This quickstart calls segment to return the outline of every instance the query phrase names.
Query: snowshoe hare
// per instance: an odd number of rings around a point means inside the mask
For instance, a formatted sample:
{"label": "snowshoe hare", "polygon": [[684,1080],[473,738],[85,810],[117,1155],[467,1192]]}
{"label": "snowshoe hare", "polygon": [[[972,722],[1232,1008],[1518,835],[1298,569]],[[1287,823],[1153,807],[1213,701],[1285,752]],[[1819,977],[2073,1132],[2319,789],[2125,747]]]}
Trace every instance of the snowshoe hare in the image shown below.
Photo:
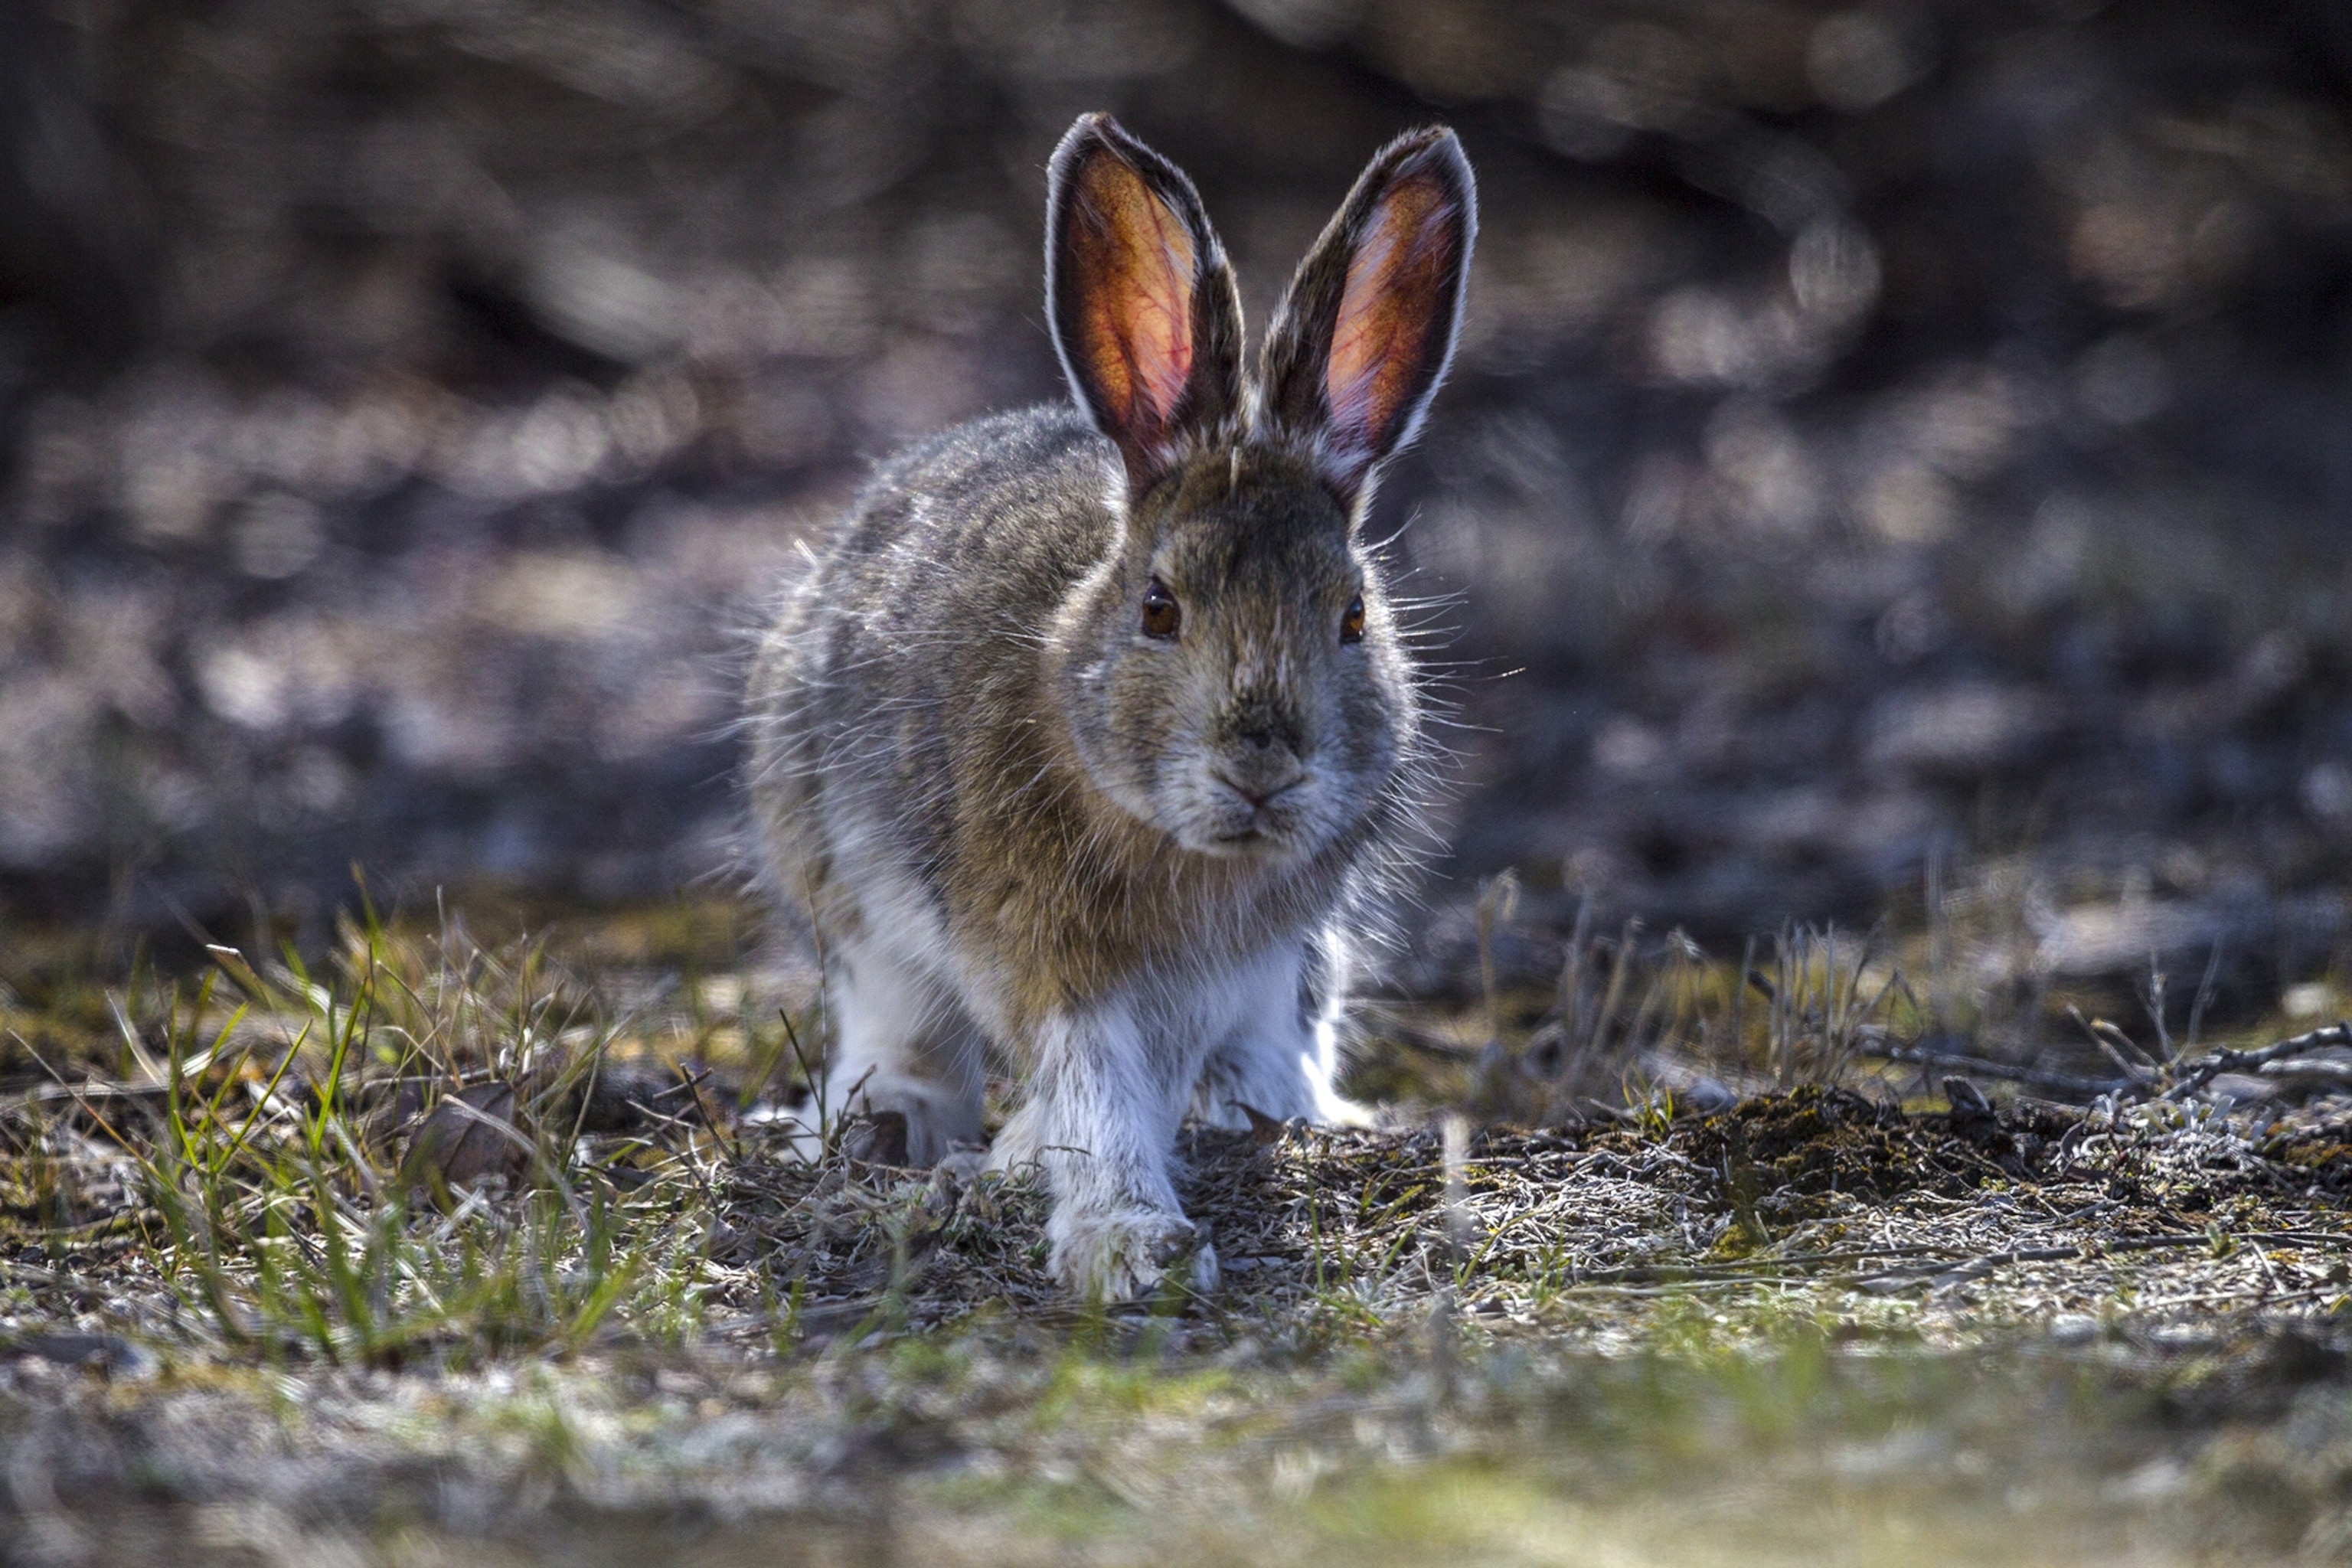
{"label": "snowshoe hare", "polygon": [[937,436],[882,466],[761,641],[749,692],[750,795],[772,892],[803,910],[821,942],[834,1047],[826,1110],[903,1114],[909,1159],[926,1163],[981,1140],[984,1059],[1009,1065],[1022,1098],[992,1147],[993,1167],[1039,1166],[1050,1185],[1052,1267],[1073,1289],[1126,1299],[1169,1274],[1213,1289],[1215,1253],[1181,1212],[1170,1174],[1173,1139],[1187,1112],[1217,1126],[1354,1113],[1333,1091],[1334,1021],[1373,895],[1404,861],[1427,764],[1415,671],[1361,523],[1379,467],[1413,434],[1453,353],[1475,226],[1473,174],[1450,130],[1411,132],[1378,153],[1297,272],[1250,374],[1234,279],[1189,178],[1103,114],[1077,121],[1051,159],[1046,271],[1050,326],[1075,403],[988,417]]}

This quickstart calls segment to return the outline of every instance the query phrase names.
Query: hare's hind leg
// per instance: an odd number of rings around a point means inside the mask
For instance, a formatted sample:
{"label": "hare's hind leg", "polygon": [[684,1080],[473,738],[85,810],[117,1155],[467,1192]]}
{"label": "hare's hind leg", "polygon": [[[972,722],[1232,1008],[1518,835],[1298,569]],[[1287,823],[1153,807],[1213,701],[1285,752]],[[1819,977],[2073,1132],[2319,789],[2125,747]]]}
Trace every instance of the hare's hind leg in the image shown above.
{"label": "hare's hind leg", "polygon": [[959,1142],[977,1144],[982,1137],[983,1042],[960,1004],[940,985],[869,939],[841,944],[827,955],[826,994],[836,1041],[828,1060],[820,1100],[828,1121],[848,1113],[898,1112],[906,1119],[908,1163],[920,1167],[937,1163]]}
{"label": "hare's hind leg", "polygon": [[1365,1109],[1341,1098],[1333,1084],[1338,1064],[1338,1026],[1345,997],[1342,968],[1303,942],[1276,948],[1234,976],[1239,1024],[1210,1051],[1194,1092],[1191,1113],[1208,1125],[1241,1131],[1250,1129],[1250,1111],[1278,1121],[1304,1118],[1322,1124],[1365,1125],[1371,1120]]}

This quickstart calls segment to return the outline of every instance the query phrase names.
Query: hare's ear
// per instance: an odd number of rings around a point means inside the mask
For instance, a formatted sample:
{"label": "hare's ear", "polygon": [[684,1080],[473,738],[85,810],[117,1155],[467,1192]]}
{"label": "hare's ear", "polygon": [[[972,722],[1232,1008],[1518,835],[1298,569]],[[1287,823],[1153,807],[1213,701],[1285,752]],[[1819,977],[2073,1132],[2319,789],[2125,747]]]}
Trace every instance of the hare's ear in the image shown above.
{"label": "hare's ear", "polygon": [[1269,331],[1262,365],[1266,435],[1304,447],[1342,500],[1352,506],[1367,489],[1377,466],[1412,437],[1445,371],[1456,340],[1476,222],[1475,184],[1467,160],[1450,129],[1431,128],[1403,135],[1375,156],[1294,278]]}
{"label": "hare's ear", "polygon": [[1235,420],[1242,407],[1240,306],[1234,277],[1192,184],[1181,170],[1123,131],[1108,114],[1081,116],[1063,140],[1051,161],[1047,248],[1048,306],[1056,349],[1077,404],[1122,452],[1131,492],[1139,494],[1174,465],[1188,447]]}

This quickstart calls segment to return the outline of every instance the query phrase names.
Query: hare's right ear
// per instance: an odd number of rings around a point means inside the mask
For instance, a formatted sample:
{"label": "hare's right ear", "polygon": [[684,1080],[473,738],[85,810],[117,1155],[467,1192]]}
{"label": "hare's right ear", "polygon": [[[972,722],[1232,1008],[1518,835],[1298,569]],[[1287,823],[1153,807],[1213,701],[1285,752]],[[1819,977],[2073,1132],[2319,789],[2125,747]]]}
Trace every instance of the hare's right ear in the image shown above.
{"label": "hare's right ear", "polygon": [[1131,494],[1139,494],[1175,465],[1188,447],[1229,426],[1242,411],[1241,310],[1233,274],[1189,178],[1102,113],[1082,116],[1063,139],[1050,162],[1046,291],[1055,342],[1073,395],[1097,428],[1116,443],[1125,462]]}
{"label": "hare's right ear", "polygon": [[1444,374],[1456,340],[1476,223],[1475,193],[1470,167],[1453,132],[1435,127],[1402,135],[1375,156],[1294,278],[1266,336],[1262,364],[1265,433],[1305,451],[1342,502],[1353,507],[1364,497],[1381,463],[1411,438]]}

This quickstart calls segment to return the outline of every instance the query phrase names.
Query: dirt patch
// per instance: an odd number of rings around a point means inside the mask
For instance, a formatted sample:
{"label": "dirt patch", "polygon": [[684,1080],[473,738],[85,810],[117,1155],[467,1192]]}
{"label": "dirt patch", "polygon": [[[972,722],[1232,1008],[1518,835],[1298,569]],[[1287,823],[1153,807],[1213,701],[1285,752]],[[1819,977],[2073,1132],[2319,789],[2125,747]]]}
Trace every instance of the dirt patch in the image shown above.
{"label": "dirt patch", "polygon": [[[1194,1132],[1184,1142],[1187,1209],[1213,1237],[1226,1279],[1215,1299],[1162,1301],[1160,1309],[1227,1327],[1249,1318],[1310,1339],[1360,1313],[1389,1321],[1427,1313],[1442,1299],[1490,1323],[1588,1329],[1606,1339],[1636,1329],[1618,1307],[1623,1288],[1689,1285],[1713,1291],[1819,1294],[1823,1310],[1864,1309],[1920,1285],[1912,1330],[1968,1339],[1987,1324],[2067,1312],[2112,1315],[2145,1300],[2323,1310],[2342,1298],[2329,1273],[2352,1228],[2324,1135],[2273,1136],[2259,1144],[2210,1119],[2091,1112],[2032,1100],[1978,1111],[1916,1113],[1845,1090],[1810,1087],[1646,1129],[1617,1122],[1544,1131],[1494,1128],[1472,1134],[1452,1184],[1437,1129],[1368,1131],[1286,1129],[1268,1138]],[[1018,1182],[841,1163],[815,1167],[752,1155],[731,1170],[722,1208],[730,1238],[722,1295],[746,1311],[789,1301],[793,1332],[829,1336],[936,1325],[986,1312],[1066,1321],[1072,1310],[1044,1272],[1043,1194]]]}
{"label": "dirt patch", "polygon": [[1882,1200],[1921,1190],[1956,1198],[1975,1191],[1988,1178],[2028,1178],[2025,1156],[2004,1130],[1968,1124],[1965,1137],[1945,1117],[1910,1117],[1897,1108],[1846,1091],[1807,1088],[1781,1097],[1751,1100],[1667,1138],[1702,1165],[1722,1172],[1729,1201],[1752,1203],[1759,1212],[1790,1220],[1818,1217],[1828,1210],[1822,1200],[1837,1194]]}
{"label": "dirt patch", "polygon": [[[1615,1112],[1554,1099],[1566,1125],[1473,1128],[1398,1112],[1389,1128],[1187,1134],[1181,1184],[1225,1268],[1217,1293],[1087,1306],[1067,1298],[1045,1271],[1047,1197],[1034,1183],[888,1164],[892,1140],[853,1126],[813,1160],[793,1158],[771,1075],[795,1047],[792,1026],[707,978],[665,1005],[657,989],[582,985],[529,945],[486,952],[370,930],[335,985],[232,966],[245,1006],[179,994],[86,998],[88,1044],[0,1105],[0,1538],[48,1562],[140,1561],[184,1540],[194,1562],[480,1560],[655,1561],[692,1521],[723,1518],[745,1560],[1034,1562],[1081,1539],[1101,1562],[1429,1561],[1507,1517],[1571,1550],[1498,1544],[1481,1562],[1595,1556],[1574,1510],[1598,1496],[1652,1532],[1652,1499],[1707,1495],[1748,1543],[1754,1498],[1852,1497],[1854,1521],[1923,1504],[1918,1477],[1948,1474],[1958,1520],[2064,1470],[2073,1500],[2047,1524],[2182,1508],[2221,1518],[2233,1488],[2271,1500],[2263,1541],[2292,1543],[2342,1524],[2341,1367],[2352,1340],[2345,1108],[2166,1100],[2177,1079],[2149,1079],[2134,1104],[1989,1103],[1947,1082],[1955,1110],[1901,1105],[1874,1071],[1688,1112],[1636,1079]],[[2022,1527],[2000,1511],[1994,1562]]]}

